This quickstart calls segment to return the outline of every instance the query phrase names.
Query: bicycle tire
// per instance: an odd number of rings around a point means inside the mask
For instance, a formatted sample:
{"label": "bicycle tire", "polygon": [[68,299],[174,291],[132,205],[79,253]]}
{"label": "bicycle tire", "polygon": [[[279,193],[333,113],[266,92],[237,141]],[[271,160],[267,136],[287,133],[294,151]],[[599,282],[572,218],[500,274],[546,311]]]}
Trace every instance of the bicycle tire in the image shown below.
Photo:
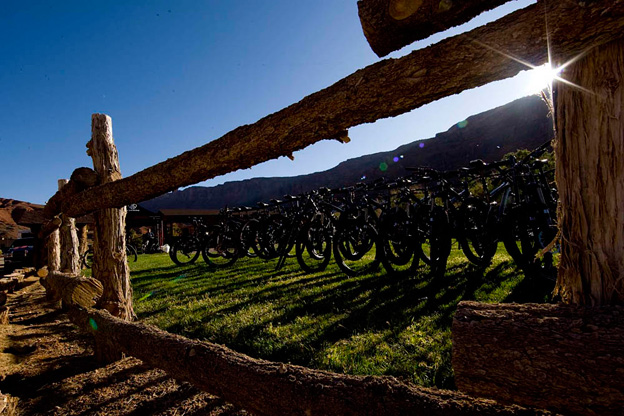
{"label": "bicycle tire", "polygon": [[296,255],[298,263],[303,270],[308,273],[315,273],[325,270],[331,259],[332,251],[332,236],[330,231],[324,226],[320,217],[317,217],[303,226],[296,243]]}
{"label": "bicycle tire", "polygon": [[200,254],[200,243],[198,239],[194,237],[188,238],[181,238],[174,243],[170,250],[170,258],[176,265],[182,266],[195,263]]}
{"label": "bicycle tire", "polygon": [[92,268],[93,260],[93,248],[89,248],[82,256],[81,261],[83,268],[90,269]]}
{"label": "bicycle tire", "polygon": [[496,252],[498,241],[494,232],[495,220],[489,206],[486,202],[475,198],[469,198],[462,204],[459,214],[460,219],[458,240],[463,253],[469,261],[477,266],[482,267],[488,266],[491,262]]}
{"label": "bicycle tire", "polygon": [[[342,271],[349,276],[357,276],[373,272],[378,268],[381,262],[378,247],[379,240],[377,230],[371,222],[364,219],[360,216],[346,215],[342,213],[333,242],[333,251],[335,262]],[[369,254],[374,248],[375,254]]]}
{"label": "bicycle tire", "polygon": [[240,253],[240,241],[229,234],[218,231],[211,234],[206,245],[202,248],[201,253],[203,259],[210,267],[219,269],[231,266],[238,260]]}
{"label": "bicycle tire", "polygon": [[126,245],[126,251],[127,261],[130,262],[130,261],[135,262],[138,260],[138,254],[136,249],[133,245],[127,244]]}
{"label": "bicycle tire", "polygon": [[420,244],[416,247],[423,262],[429,266],[432,274],[437,275],[441,275],[445,273],[448,259],[452,246],[450,223],[446,211],[440,206],[431,207],[423,207],[419,216],[419,223],[418,227]]}
{"label": "bicycle tire", "polygon": [[380,240],[382,244],[382,254],[381,261],[388,274],[395,275],[411,273],[417,268],[420,262],[420,256],[418,252],[415,248],[415,238],[412,221],[405,210],[398,208],[394,208],[383,213],[382,214],[379,221],[380,225]]}
{"label": "bicycle tire", "polygon": [[538,218],[539,208],[535,207],[521,206],[516,206],[511,209],[505,217],[504,224],[504,232],[502,238],[505,248],[516,264],[520,268],[527,272],[539,269],[546,270],[553,268],[552,258],[552,254],[548,253],[543,259],[536,259],[535,255],[555,238],[557,232],[555,227],[546,223],[542,224],[538,221],[532,219]]}

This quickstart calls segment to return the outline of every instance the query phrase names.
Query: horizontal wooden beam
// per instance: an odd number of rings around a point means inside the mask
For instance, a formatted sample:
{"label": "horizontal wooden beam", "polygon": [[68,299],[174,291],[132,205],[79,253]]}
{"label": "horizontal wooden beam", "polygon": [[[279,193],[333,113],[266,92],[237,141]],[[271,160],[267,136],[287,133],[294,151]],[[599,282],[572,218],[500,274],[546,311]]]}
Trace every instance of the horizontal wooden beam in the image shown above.
{"label": "horizontal wooden beam", "polygon": [[545,408],[568,415],[621,415],[624,408],[624,307],[584,308],[547,304],[483,304],[475,302],[460,302],[453,323],[453,367],[457,386],[460,391],[479,397],[486,397],[505,402]]}
{"label": "horizontal wooden beam", "polygon": [[74,170],[68,183],[64,186],[52,197],[48,200],[44,209],[44,217],[50,218],[61,211],[62,202],[72,196],[86,189],[94,186],[98,184],[98,175],[91,169],[86,167],[82,167]]}
{"label": "horizontal wooden beam", "polygon": [[459,1],[441,0],[358,0],[358,11],[363,31],[366,38],[373,51],[380,57],[384,56],[405,46],[439,32],[467,22],[476,16],[486,11],[493,9],[511,0],[465,0]]}
{"label": "horizontal wooden beam", "polygon": [[589,48],[621,37],[624,32],[624,1],[595,0],[582,7],[575,2],[559,1],[542,2],[515,12],[492,23],[456,37],[449,38],[399,59],[387,59],[360,70],[329,87],[305,98],[299,102],[249,125],[242,126],[207,144],[160,163],[119,181],[91,188],[64,201],[61,209],[66,215],[77,217],[102,208],[117,207],[146,200],[170,191],[240,169],[248,168],[265,161],[288,155],[320,140],[344,137],[348,128],[404,113],[441,98],[512,76],[527,68],[519,59],[531,65],[542,65],[548,58],[546,23],[547,18],[551,51],[562,59],[571,59]]}
{"label": "horizontal wooden beam", "polygon": [[154,327],[122,320],[100,311],[80,309],[73,309],[70,314],[72,321],[95,337],[96,347],[99,343],[118,348],[121,352],[140,359],[151,366],[165,370],[172,377],[192,384],[256,415],[359,415],[446,415],[543,415],[551,413],[514,406],[506,407],[489,400],[475,399],[457,392],[421,388],[405,384],[392,377],[351,376],[310,369],[298,366],[255,359],[233,351],[223,346],[189,339],[162,331]]}

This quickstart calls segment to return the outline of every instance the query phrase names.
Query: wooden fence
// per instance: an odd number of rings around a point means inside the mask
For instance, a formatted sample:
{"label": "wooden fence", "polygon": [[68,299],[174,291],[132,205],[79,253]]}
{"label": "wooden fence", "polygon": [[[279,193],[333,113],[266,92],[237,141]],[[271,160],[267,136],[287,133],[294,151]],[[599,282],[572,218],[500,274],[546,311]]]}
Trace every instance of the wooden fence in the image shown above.
{"label": "wooden fence", "polygon": [[[384,60],[356,72],[333,85],[250,125],[242,126],[207,144],[122,179],[112,136],[112,124],[109,116],[93,115],[93,135],[88,147],[96,169],[81,168],[75,171],[70,181],[46,204],[45,215],[50,221],[43,232],[48,240],[50,274],[44,282],[68,305],[106,309],[111,315],[91,309],[73,309],[72,318],[80,327],[93,332],[98,357],[115,360],[123,353],[135,356],[197,386],[258,414],[376,414],[478,415],[545,414],[549,413],[466,396],[462,393],[413,387],[388,377],[353,377],[252,359],[220,346],[186,339],[132,322],[134,317],[129,276],[125,255],[124,206],[154,197],[169,191],[294,152],[320,140],[331,139],[348,142],[347,128],[407,112],[437,99],[514,75],[522,70],[545,63],[550,57],[558,62],[571,60],[590,48],[620,39],[624,30],[624,1],[597,0],[590,2],[562,1],[543,1],[464,34],[450,38],[401,58]],[[62,257],[76,252],[69,219],[94,211],[96,219],[93,278],[71,283],[77,274]],[[422,26],[424,19],[409,19],[420,7],[447,12],[454,2],[391,0],[360,0],[360,11],[368,4],[382,13],[393,10],[407,14],[402,31],[410,31],[410,25]],[[533,402],[519,389],[516,397],[489,395],[506,401],[540,406],[571,414],[579,414],[579,408],[594,412],[587,401],[548,401],[548,397]],[[464,20],[493,5],[504,1],[485,2],[472,0],[462,3],[471,5],[454,14]],[[598,408],[603,414],[616,414],[623,407],[618,394],[601,402]],[[59,224],[67,224],[69,236],[62,239],[57,235]],[[64,287],[71,287],[76,296],[63,295]],[[438,31],[438,26],[423,31],[417,36]],[[377,36],[394,36],[392,31],[382,31]],[[392,48],[412,40],[395,41]],[[547,387],[548,380],[532,380]],[[624,362],[620,353],[612,362]],[[473,319],[471,326],[479,326],[479,319]],[[569,391],[577,391],[579,386],[571,385]],[[576,335],[561,333],[563,338]],[[479,389],[468,389],[481,395]]]}

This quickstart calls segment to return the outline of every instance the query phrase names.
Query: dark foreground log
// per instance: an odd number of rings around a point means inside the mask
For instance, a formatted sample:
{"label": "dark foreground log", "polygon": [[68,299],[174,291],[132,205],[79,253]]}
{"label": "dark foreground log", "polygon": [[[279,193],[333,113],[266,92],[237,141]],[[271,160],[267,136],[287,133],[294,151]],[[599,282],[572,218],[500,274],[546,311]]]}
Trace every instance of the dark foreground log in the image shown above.
{"label": "dark foreground log", "polygon": [[545,408],[571,415],[621,415],[624,408],[624,307],[590,308],[535,304],[484,304],[473,302],[461,302],[453,323],[453,365],[457,386],[461,391],[475,396],[492,398],[504,402]]}
{"label": "dark foreground log", "polygon": [[454,392],[420,388],[404,384],[391,377],[377,377],[349,376],[309,369],[302,367],[254,359],[218,345],[188,339],[161,331],[153,327],[121,320],[103,311],[77,309],[70,312],[71,320],[81,328],[91,332],[95,338],[96,346],[104,344],[109,348],[117,348],[126,354],[140,359],[151,366],[163,369],[176,379],[186,381],[203,390],[217,395],[225,400],[259,415],[373,415],[377,416],[390,415],[537,415],[550,414],[543,411],[511,406],[506,407],[489,400],[476,399]]}
{"label": "dark foreground log", "polygon": [[102,295],[103,291],[102,285],[98,280],[77,275],[57,272],[50,272],[46,277],[40,279],[41,283],[49,293],[49,298],[54,299],[61,300],[64,306],[77,306],[89,308],[95,305]]}
{"label": "dark foreground log", "polygon": [[155,197],[169,191],[240,169],[249,168],[261,162],[288,155],[320,140],[343,137],[349,127],[404,113],[441,98],[512,76],[528,67],[511,59],[515,56],[533,65],[541,65],[548,60],[545,19],[548,19],[551,49],[556,56],[569,60],[590,47],[621,37],[624,30],[624,2],[599,0],[588,2],[582,8],[576,2],[558,1],[541,2],[462,35],[446,39],[435,45],[412,53],[403,58],[385,60],[358,71],[333,85],[251,125],[242,126],[203,146],[153,166],[126,178],[86,190],[64,201],[61,210],[67,215],[77,217],[102,208],[119,207]]}
{"label": "dark foreground log", "polygon": [[380,58],[411,43],[425,38],[433,34],[464,23],[481,13],[495,8],[510,0],[465,0],[459,1],[441,0],[358,0],[358,11],[363,31],[369,44],[374,51]]}

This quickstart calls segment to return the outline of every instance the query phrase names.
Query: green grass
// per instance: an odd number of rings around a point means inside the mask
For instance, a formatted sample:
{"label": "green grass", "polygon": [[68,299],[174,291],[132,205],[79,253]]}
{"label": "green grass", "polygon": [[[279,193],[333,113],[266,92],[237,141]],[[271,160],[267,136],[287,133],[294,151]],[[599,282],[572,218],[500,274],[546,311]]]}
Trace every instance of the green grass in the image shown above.
{"label": "green grass", "polygon": [[377,272],[355,278],[344,276],[332,260],[325,272],[307,275],[301,271],[295,259],[289,259],[282,270],[274,271],[276,260],[267,262],[257,259],[241,259],[232,268],[211,271],[200,258],[197,264],[184,267],[176,266],[166,254],[140,255],[137,263],[130,263],[135,310],[141,320],[177,334],[222,344],[250,356],[350,374],[373,375],[392,375],[424,386],[455,387],[450,360],[451,350],[451,323],[458,301],[475,300],[485,302],[548,302],[552,282],[526,280],[501,247],[492,265],[484,270],[470,265],[459,250],[453,249],[446,274],[443,278],[431,279],[423,266],[414,276],[399,278],[388,276],[381,266]]}

